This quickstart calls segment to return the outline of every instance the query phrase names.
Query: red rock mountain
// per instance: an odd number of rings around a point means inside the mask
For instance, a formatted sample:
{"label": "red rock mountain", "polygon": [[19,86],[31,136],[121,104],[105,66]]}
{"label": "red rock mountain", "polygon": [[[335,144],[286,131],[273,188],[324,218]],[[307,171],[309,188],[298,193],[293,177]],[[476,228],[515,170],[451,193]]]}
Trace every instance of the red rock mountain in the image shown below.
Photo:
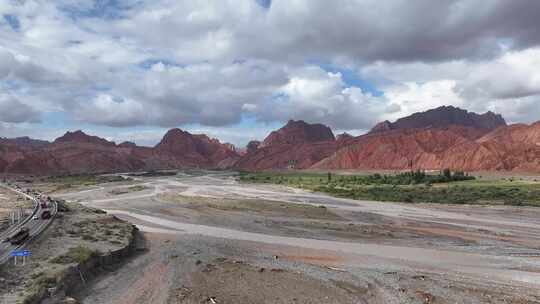
{"label": "red rock mountain", "polygon": [[438,108],[413,114],[407,117],[401,118],[394,122],[385,121],[377,124],[369,133],[378,133],[393,130],[407,129],[424,128],[442,128],[454,125],[482,130],[489,131],[501,126],[505,126],[506,123],[502,116],[491,112],[488,112],[481,115],[451,106],[443,106]]}
{"label": "red rock mountain", "polygon": [[387,169],[398,170],[416,168],[437,170],[447,168],[470,171],[485,170],[496,170],[540,172],[540,122],[531,125],[519,124],[507,126],[502,116],[490,112],[480,115],[452,107],[441,107],[406,117],[393,122],[384,122],[377,125],[367,134],[356,137],[346,134],[338,135],[336,139],[330,128],[320,124],[310,124],[303,121],[289,121],[284,127],[269,134],[263,142],[251,141],[241,156],[232,145],[222,143],[205,135],[196,135],[177,129],[171,129],[155,147],[141,147],[127,141],[119,145],[98,137],[88,135],[81,131],[69,132],[51,143],[27,138],[8,139],[0,138],[0,173],[49,174],[116,172],[163,169],[202,168],[231,168],[241,170],[306,169],[322,169],[326,170],[343,169]]}
{"label": "red rock mountain", "polygon": [[335,139],[333,134],[330,128],[321,124],[309,124],[300,120],[298,121],[290,120],[285,126],[278,130],[270,133],[265,139],[260,146],[260,148],[274,145],[285,144],[292,144],[309,143],[325,141],[334,141]]}
{"label": "red rock mountain", "polygon": [[140,147],[128,142],[119,145],[98,137],[88,135],[81,131],[69,132],[52,143],[42,144],[29,148],[23,145],[11,144],[0,141],[0,171],[6,173],[39,174],[93,173],[98,172],[119,172],[144,170],[192,168],[219,168],[230,167],[239,156],[228,145],[220,144],[217,140],[209,138],[205,135],[194,135],[174,128],[168,132],[156,147]]}
{"label": "red rock mountain", "polygon": [[453,126],[441,128],[404,129],[380,133],[373,133],[358,137],[354,143],[341,149],[329,157],[315,164],[310,168],[317,169],[384,169],[399,170],[412,168],[417,169],[430,169],[439,170],[445,168],[470,171],[494,170],[540,172],[540,123],[529,125],[520,125],[502,126],[482,136],[478,136],[477,128]]}
{"label": "red rock mountain", "polygon": [[261,144],[261,142],[259,141],[253,140],[248,143],[245,150],[245,153],[242,154],[251,154],[255,153]]}
{"label": "red rock mountain", "polygon": [[216,139],[211,139],[205,135],[193,135],[179,129],[172,129],[167,132],[159,144],[155,148],[160,154],[177,160],[176,164],[173,160],[173,167],[191,166],[207,168],[224,168],[233,164],[239,156],[232,148],[230,144],[222,144]]}
{"label": "red rock mountain", "polygon": [[289,168],[302,169],[308,168],[315,163],[327,157],[336,151],[338,146],[334,136],[330,128],[321,124],[309,124],[303,121],[295,121],[291,120],[285,126],[278,130],[270,133],[262,143],[254,141],[248,145],[247,153],[238,160],[234,167],[243,170],[260,170],[283,169]]}
{"label": "red rock mountain", "polygon": [[62,136],[56,139],[53,143],[66,143],[66,142],[70,143],[91,144],[107,146],[115,146],[115,142],[106,141],[108,140],[95,136],[91,136],[86,134],[80,130],[73,132],[69,132],[69,131]]}
{"label": "red rock mountain", "polygon": [[[450,106],[445,106],[399,119],[395,122],[383,122],[374,127],[371,132],[363,136],[355,137],[345,134],[340,135],[335,139],[330,129],[323,125],[311,125],[301,121],[290,121],[282,128],[271,133],[259,146],[251,145],[248,153],[240,158],[234,167],[244,170],[265,170],[290,168],[303,169],[391,169],[398,170],[410,168],[411,164],[414,168],[433,169],[447,168],[469,170],[535,170],[534,155],[528,156],[531,152],[513,150],[503,155],[497,151],[505,151],[500,147],[495,148],[492,139],[489,145],[481,143],[483,137],[495,130],[507,134],[501,130],[511,129],[500,115],[489,112],[481,115]],[[499,146],[510,141],[508,134]]]}
{"label": "red rock mountain", "polygon": [[349,145],[353,143],[355,139],[355,137],[347,133],[343,133],[336,136],[336,143],[339,149],[340,148]]}
{"label": "red rock mountain", "polygon": [[540,147],[538,138],[539,124],[507,126],[502,116],[489,112],[481,115],[453,107],[445,106],[399,119],[393,123],[386,121],[378,124],[367,134],[348,141],[348,143],[331,156],[315,164],[310,168],[317,169],[385,169],[400,170],[414,168],[437,170],[447,168],[471,171],[482,170],[493,170],[540,171]]}
{"label": "red rock mountain", "polygon": [[118,147],[125,148],[133,148],[137,147],[135,143],[129,141],[125,141],[118,145]]}
{"label": "red rock mountain", "polygon": [[22,147],[27,147],[32,148],[44,146],[50,143],[48,141],[38,140],[32,139],[26,136],[25,137],[9,138],[0,138],[0,145],[12,145]]}
{"label": "red rock mountain", "polygon": [[76,173],[111,172],[138,170],[144,169],[145,165],[143,161],[131,155],[125,150],[118,147],[113,143],[101,138],[87,135],[81,131],[67,133],[53,142],[37,146],[29,149],[19,145],[9,147],[5,146],[0,146],[0,159],[4,160],[4,165],[0,170],[5,173],[16,173],[42,175],[47,174]]}
{"label": "red rock mountain", "polygon": [[492,132],[482,137],[475,142],[487,149],[498,159],[497,169],[504,170],[511,170],[529,172],[540,172],[540,121],[530,125],[520,124],[511,125],[505,128],[499,128]]}

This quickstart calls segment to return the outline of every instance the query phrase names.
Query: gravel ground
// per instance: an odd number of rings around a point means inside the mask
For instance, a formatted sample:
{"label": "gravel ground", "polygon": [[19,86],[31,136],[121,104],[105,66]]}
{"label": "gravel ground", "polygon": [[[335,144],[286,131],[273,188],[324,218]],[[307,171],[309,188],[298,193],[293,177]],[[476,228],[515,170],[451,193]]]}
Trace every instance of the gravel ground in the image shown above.
{"label": "gravel ground", "polygon": [[[209,173],[194,176],[139,178],[128,185],[112,183],[76,189],[61,194],[64,198],[104,209],[139,226],[147,235],[150,251],[129,261],[121,268],[104,276],[78,295],[83,303],[366,303],[540,303],[540,220],[540,210],[534,208],[461,206],[422,204],[418,205],[354,201],[272,185],[245,185],[236,183],[232,175]],[[114,189],[140,184],[140,190],[122,194]]]}
{"label": "gravel ground", "polygon": [[433,272],[418,272],[413,269],[397,271],[356,267],[352,261],[356,258],[325,251],[304,250],[286,246],[261,246],[257,243],[188,235],[177,236],[149,233],[147,237],[150,244],[149,252],[133,259],[116,271],[103,277],[78,295],[84,303],[122,304],[141,303],[212,303],[211,298],[217,303],[538,303],[540,299],[535,290],[508,284],[495,283],[488,280]]}

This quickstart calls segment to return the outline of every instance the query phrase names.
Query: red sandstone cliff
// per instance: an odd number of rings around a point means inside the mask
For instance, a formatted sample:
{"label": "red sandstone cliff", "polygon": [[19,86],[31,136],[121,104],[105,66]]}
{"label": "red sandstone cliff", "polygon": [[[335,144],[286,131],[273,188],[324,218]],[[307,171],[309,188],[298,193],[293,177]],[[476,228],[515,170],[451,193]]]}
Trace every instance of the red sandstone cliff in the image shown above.
{"label": "red sandstone cliff", "polygon": [[337,150],[337,144],[331,129],[326,126],[319,124],[309,124],[303,121],[295,121],[291,120],[285,126],[278,130],[271,132],[261,144],[254,141],[249,144],[247,153],[238,160],[234,167],[243,170],[260,170],[283,169],[289,168],[302,169],[307,168],[324,158],[330,155]]}
{"label": "red sandstone cliff", "polygon": [[484,170],[507,170],[540,172],[540,123],[529,125],[520,125],[502,126],[483,136],[478,138],[476,129],[452,126],[444,128],[405,129],[379,133],[374,133],[355,138],[355,143],[339,150],[331,156],[315,164],[310,168],[319,169],[391,169],[396,170],[414,168],[429,169],[437,169],[449,168],[457,170],[475,171]]}
{"label": "red sandstone cliff", "polygon": [[221,168],[230,167],[239,156],[227,145],[221,144],[217,140],[209,138],[205,135],[194,135],[174,128],[168,132],[156,147],[139,147],[132,143],[125,142],[119,145],[98,137],[88,135],[81,131],[69,132],[52,143],[33,143],[30,149],[28,145],[16,144],[4,141],[0,142],[0,171],[7,173],[40,174],[89,173],[102,172],[116,172],[144,170],[192,168]]}
{"label": "red sandstone cliff", "polygon": [[330,128],[321,124],[309,124],[300,120],[298,121],[290,120],[285,126],[276,131],[271,132],[260,145],[259,148],[275,145],[286,144],[293,144],[308,143],[326,141],[334,141],[335,138]]}

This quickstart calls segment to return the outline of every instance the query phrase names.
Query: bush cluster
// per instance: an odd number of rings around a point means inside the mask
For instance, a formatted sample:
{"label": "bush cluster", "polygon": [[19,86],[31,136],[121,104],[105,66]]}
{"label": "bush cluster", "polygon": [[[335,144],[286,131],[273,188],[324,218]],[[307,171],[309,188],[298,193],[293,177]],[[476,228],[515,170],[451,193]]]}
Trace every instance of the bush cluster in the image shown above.
{"label": "bush cluster", "polygon": [[447,169],[435,174],[429,174],[421,170],[401,173],[393,175],[374,174],[368,175],[343,175],[294,172],[290,173],[240,173],[240,181],[251,182],[282,184],[331,194],[336,196],[356,199],[380,201],[405,202],[415,203],[421,202],[459,204],[474,203],[493,203],[517,206],[527,205],[540,206],[540,187],[534,185],[514,183],[506,180],[493,183],[474,182],[454,183],[455,182],[475,180],[475,177],[461,171],[453,172]]}

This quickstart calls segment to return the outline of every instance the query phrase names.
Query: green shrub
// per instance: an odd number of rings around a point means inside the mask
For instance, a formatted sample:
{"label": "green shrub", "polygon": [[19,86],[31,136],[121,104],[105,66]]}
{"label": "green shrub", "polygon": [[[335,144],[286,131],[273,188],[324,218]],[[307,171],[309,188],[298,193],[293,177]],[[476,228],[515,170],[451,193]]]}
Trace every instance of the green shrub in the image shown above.
{"label": "green shrub", "polygon": [[523,201],[520,200],[516,198],[512,198],[504,201],[504,205],[515,206],[522,206],[524,205]]}
{"label": "green shrub", "polygon": [[[253,182],[276,183],[280,180],[286,180],[285,184],[310,190],[328,193],[335,196],[356,199],[380,201],[409,202],[413,203],[422,202],[464,204],[486,202],[504,203],[508,205],[533,205],[540,206],[540,184],[510,184],[506,181],[494,182],[490,181],[466,182],[476,178],[461,171],[453,172],[449,170],[442,171],[438,174],[429,174],[418,170],[390,175],[375,174],[369,175],[345,175],[337,177],[332,177],[332,181],[328,181],[328,173],[321,174],[313,173],[247,173],[240,176],[241,180]],[[302,183],[298,182],[301,177]]]}
{"label": "green shrub", "polygon": [[69,249],[69,250],[66,254],[62,255],[56,257],[51,260],[52,263],[61,264],[81,263],[85,262],[90,259],[90,258],[99,254],[97,251],[93,251],[86,247],[82,246],[76,246],[78,247],[73,247]]}

